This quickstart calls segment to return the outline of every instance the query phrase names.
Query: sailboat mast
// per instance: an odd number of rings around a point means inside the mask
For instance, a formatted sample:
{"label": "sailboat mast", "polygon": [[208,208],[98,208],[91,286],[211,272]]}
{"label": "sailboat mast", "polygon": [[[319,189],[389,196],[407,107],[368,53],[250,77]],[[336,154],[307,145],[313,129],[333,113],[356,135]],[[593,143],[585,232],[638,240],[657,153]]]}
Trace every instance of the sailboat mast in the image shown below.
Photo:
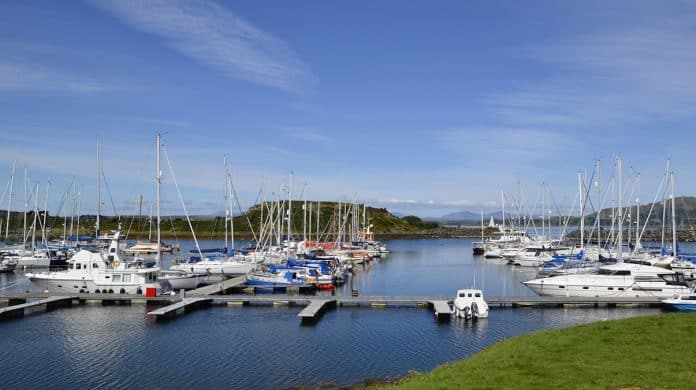
{"label": "sailboat mast", "polygon": [[501,197],[502,215],[502,228],[506,227],[505,226],[505,207],[504,192],[505,191],[501,190]]}
{"label": "sailboat mast", "polygon": [[156,138],[156,174],[155,178],[156,182],[156,233],[157,237],[156,252],[156,264],[159,265],[161,261],[161,212],[160,208],[161,196],[160,191],[162,172],[161,174],[160,159],[160,145],[161,147],[160,133],[157,133]]}
{"label": "sailboat mast", "polygon": [[636,185],[636,222],[635,243],[635,247],[634,252],[638,250],[639,241],[640,237],[640,172],[637,172]]}
{"label": "sailboat mast", "polygon": [[76,240],[74,241],[79,241],[80,229],[80,225],[81,205],[81,196],[84,189],[82,184],[80,184],[80,191],[78,192],[79,196],[77,205],[77,214],[76,235]]}
{"label": "sailboat mast", "polygon": [[33,216],[32,229],[32,254],[36,248],[36,233],[37,219],[38,209],[39,187],[39,182],[37,181],[33,192],[34,202]]}
{"label": "sailboat mast", "polygon": [[99,135],[96,138],[96,157],[97,161],[96,180],[97,187],[96,210],[96,221],[95,226],[96,238],[98,238],[100,234],[100,207],[101,179],[100,156],[100,152]]}
{"label": "sailboat mast", "polygon": [[24,166],[24,198],[23,221],[23,245],[26,245],[27,237],[27,216],[26,216],[28,204],[28,172],[26,164]]}
{"label": "sailboat mast", "polygon": [[618,203],[617,207],[618,219],[618,238],[617,243],[618,247],[617,262],[622,263],[623,261],[623,249],[622,245],[623,225],[622,197],[622,161],[621,156],[616,156],[617,164],[617,181]]}
{"label": "sailboat mast", "polygon": [[143,195],[141,194],[139,198],[139,208],[138,217],[137,232],[137,236],[136,241],[140,241],[141,228],[142,212]]}
{"label": "sailboat mast", "polygon": [[601,220],[602,200],[600,184],[600,159],[595,161],[596,166],[595,171],[596,169],[596,178],[595,185],[597,189],[597,194],[598,198],[597,202],[598,206],[597,218],[598,222],[597,233],[597,242],[600,249],[601,247],[601,226],[602,228]]}
{"label": "sailboat mast", "polygon": [[288,238],[287,236],[288,244],[288,255],[289,257],[290,242],[292,235],[292,230],[291,232],[292,226],[291,222],[292,214],[292,207],[293,185],[293,173],[291,170],[290,177],[289,190],[288,197],[289,195],[288,212],[288,223],[287,228]]}
{"label": "sailboat mast", "polygon": [[311,239],[312,232],[312,221],[313,207],[313,203],[310,202],[309,204],[308,219],[308,233],[309,237],[308,237],[311,242],[312,238]]}
{"label": "sailboat mast", "polygon": [[48,240],[46,232],[46,225],[48,210],[48,202],[49,192],[51,184],[50,179],[47,183],[46,190],[44,206],[44,211],[42,227],[42,240],[46,245],[48,242]]}
{"label": "sailboat mast", "polygon": [[234,224],[234,216],[232,199],[233,195],[233,189],[234,189],[231,175],[228,170],[227,177],[229,185],[228,192],[229,196],[228,201],[229,216],[230,226],[230,243],[233,250],[235,247]]}
{"label": "sailboat mast", "polygon": [[[665,235],[666,217],[667,209],[666,211],[667,202],[666,198],[663,192],[663,206],[662,213],[663,211],[662,220],[662,225],[661,244],[662,244],[661,248],[665,249]],[[667,163],[667,169],[665,173],[665,178],[670,181],[670,175],[669,177],[670,169],[670,161],[668,158]]]}
{"label": "sailboat mast", "polygon": [[545,209],[545,188],[544,183],[542,183],[541,194],[542,192],[541,206],[542,216],[541,214],[542,222],[542,236],[545,236],[546,232],[545,223],[546,219],[545,214],[546,214]]}
{"label": "sailboat mast", "polygon": [[[263,236],[264,226],[265,222],[264,221],[264,207],[266,207],[267,203],[266,204],[265,182],[265,178],[262,182],[261,190],[262,196],[262,200],[260,213],[259,228],[259,241],[260,241]],[[257,242],[256,245],[257,250],[259,247],[259,242]]]}
{"label": "sailboat mast", "polygon": [[304,193],[303,217],[303,240],[307,242],[307,194],[308,186],[306,182],[305,182],[303,191]]}
{"label": "sailboat mast", "polygon": [[11,216],[11,210],[13,190],[13,186],[15,175],[16,164],[16,160],[14,160],[13,165],[11,179],[10,181],[9,194],[7,210],[7,215],[5,235],[5,240],[9,239],[8,238],[9,229]]}
{"label": "sailboat mast", "polygon": [[672,223],[672,228],[673,236],[672,240],[673,256],[677,257],[677,243],[676,222],[675,199],[675,189],[674,172],[672,171],[670,172],[671,192],[671,201]]}
{"label": "sailboat mast", "polygon": [[227,249],[228,247],[228,219],[230,214],[228,200],[228,188],[229,180],[227,172],[228,172],[227,167],[227,154],[224,154],[223,158],[224,162],[224,180],[225,178],[224,184],[224,202],[225,212],[224,223],[225,227],[224,244],[224,248]]}
{"label": "sailboat mast", "polygon": [[581,214],[580,219],[580,243],[581,249],[584,248],[584,222],[585,210],[584,195],[583,182],[582,171],[578,171],[578,180],[580,200],[580,210]]}

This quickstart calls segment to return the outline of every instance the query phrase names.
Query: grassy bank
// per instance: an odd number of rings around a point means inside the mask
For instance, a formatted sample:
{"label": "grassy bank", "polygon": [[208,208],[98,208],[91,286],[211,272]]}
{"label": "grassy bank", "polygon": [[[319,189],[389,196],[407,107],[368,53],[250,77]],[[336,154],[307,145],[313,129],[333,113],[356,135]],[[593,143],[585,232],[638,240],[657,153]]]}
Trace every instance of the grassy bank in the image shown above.
{"label": "grassy bank", "polygon": [[623,320],[599,322],[565,329],[545,331],[509,339],[493,345],[469,359],[441,366],[429,373],[407,378],[394,387],[400,389],[494,389],[509,388],[532,389],[606,389],[629,388],[652,389],[679,389],[696,388],[696,371],[693,366],[696,355],[696,346],[693,342],[696,331],[696,314],[662,314],[654,316],[632,318]]}

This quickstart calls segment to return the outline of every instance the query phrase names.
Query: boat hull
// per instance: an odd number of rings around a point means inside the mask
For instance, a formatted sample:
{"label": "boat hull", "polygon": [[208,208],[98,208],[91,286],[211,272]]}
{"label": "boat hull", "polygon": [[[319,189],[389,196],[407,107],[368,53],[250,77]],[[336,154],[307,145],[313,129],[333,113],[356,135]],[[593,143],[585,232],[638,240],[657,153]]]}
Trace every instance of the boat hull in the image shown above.
{"label": "boat hull", "polygon": [[[554,285],[541,283],[535,280],[523,283],[540,296],[573,297],[626,297],[649,298],[666,298],[678,294],[688,293],[689,289],[685,286],[674,286],[644,287],[636,286],[630,283],[625,284],[585,285],[574,285],[561,283]],[[564,279],[564,276],[557,276],[549,279]]]}
{"label": "boat hull", "polygon": [[250,263],[236,262],[209,262],[204,261],[196,263],[190,263],[174,265],[170,267],[171,269],[197,273],[205,273],[213,275],[222,275],[231,277],[245,275],[254,270],[254,264]]}
{"label": "boat hull", "polygon": [[73,293],[106,293],[135,294],[142,295],[145,289],[141,284],[98,284],[91,280],[84,280],[54,279],[37,276],[28,276],[31,281],[42,287],[46,287],[49,291]]}

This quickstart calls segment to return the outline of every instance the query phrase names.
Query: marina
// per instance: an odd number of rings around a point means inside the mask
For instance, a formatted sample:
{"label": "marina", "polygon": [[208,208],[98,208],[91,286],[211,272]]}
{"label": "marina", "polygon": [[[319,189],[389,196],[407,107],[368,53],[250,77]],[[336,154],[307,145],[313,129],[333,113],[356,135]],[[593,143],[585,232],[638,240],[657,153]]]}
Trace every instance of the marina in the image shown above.
{"label": "marina", "polygon": [[693,333],[696,308],[696,163],[693,103],[696,99],[696,3],[674,1],[641,3],[445,2],[435,7],[425,2],[279,2],[270,6],[253,2],[169,0],[46,2],[0,1],[0,102],[0,357],[3,389],[395,389],[695,388]]}

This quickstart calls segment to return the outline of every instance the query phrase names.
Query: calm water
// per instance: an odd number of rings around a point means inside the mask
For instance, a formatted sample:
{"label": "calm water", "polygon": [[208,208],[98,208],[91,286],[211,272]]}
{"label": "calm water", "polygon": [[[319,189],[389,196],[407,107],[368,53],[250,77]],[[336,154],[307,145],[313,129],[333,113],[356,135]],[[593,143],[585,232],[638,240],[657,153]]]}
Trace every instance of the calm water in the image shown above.
{"label": "calm water", "polygon": [[[193,312],[170,322],[156,322],[144,315],[151,307],[134,306],[78,306],[0,323],[0,357],[5,371],[2,388],[71,387],[101,388],[124,387],[169,388],[274,388],[296,386],[314,386],[328,381],[343,385],[359,383],[368,378],[396,377],[407,374],[409,370],[426,371],[440,364],[467,357],[495,342],[518,334],[596,321],[657,313],[659,309],[493,309],[489,319],[472,323],[457,319],[443,323],[436,322],[430,310],[414,308],[379,309],[345,308],[330,310],[313,326],[301,326],[297,314],[302,308],[284,307],[214,307]],[[350,293],[351,283],[363,295],[454,295],[456,289],[471,286],[482,287],[486,295],[532,295],[520,282],[534,277],[534,272],[471,256],[471,240],[441,239],[437,240],[401,240],[387,242],[392,252],[388,257],[356,269],[353,279],[336,294]],[[19,273],[0,276],[0,287],[13,290],[37,289]]]}

